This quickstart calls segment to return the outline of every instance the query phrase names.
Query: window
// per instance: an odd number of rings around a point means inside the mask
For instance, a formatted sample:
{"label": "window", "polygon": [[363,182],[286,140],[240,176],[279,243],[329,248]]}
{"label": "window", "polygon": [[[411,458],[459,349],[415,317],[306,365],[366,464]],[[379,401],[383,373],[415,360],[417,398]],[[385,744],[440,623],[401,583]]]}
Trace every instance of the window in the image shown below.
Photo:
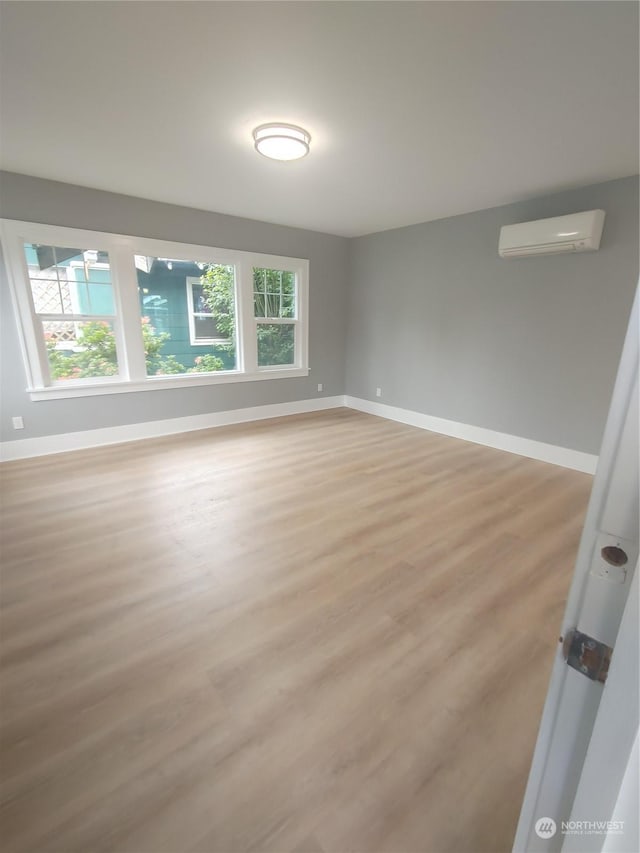
{"label": "window", "polygon": [[308,261],[302,260],[5,220],[2,224],[2,236],[21,333],[21,340],[32,400],[189,385],[292,377],[308,374],[307,329]]}
{"label": "window", "polygon": [[290,365],[295,363],[296,313],[296,280],[295,273],[286,270],[253,267],[253,295],[257,345],[258,363],[259,367],[272,367],[282,365]]}
{"label": "window", "polygon": [[230,287],[234,271],[233,267],[218,265],[210,265],[205,274],[196,278],[187,276],[187,297],[189,308],[190,341],[192,345],[202,345],[219,343],[228,344],[232,336],[231,330],[225,328],[224,320],[220,318],[220,313],[215,311],[215,296],[213,292],[216,280],[220,279]]}
{"label": "window", "polygon": [[45,371],[50,381],[94,379],[119,376],[116,314],[108,253],[94,248],[84,249],[26,242],[23,246],[27,269],[37,335],[46,356]]}
{"label": "window", "polygon": [[236,331],[236,278],[234,265],[200,261],[182,257],[167,257],[145,256],[144,263],[137,261],[136,271],[147,377],[237,370]]}

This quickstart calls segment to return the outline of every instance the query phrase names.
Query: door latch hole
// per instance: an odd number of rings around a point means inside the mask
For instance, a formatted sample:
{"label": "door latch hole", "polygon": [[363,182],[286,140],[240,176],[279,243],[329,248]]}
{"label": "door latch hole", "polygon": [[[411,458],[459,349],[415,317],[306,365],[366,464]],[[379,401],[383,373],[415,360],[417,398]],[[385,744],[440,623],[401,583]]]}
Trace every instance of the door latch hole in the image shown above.
{"label": "door latch hole", "polygon": [[626,565],[628,561],[628,555],[621,547],[608,545],[603,547],[601,550],[601,555],[604,561],[612,566],[619,567]]}

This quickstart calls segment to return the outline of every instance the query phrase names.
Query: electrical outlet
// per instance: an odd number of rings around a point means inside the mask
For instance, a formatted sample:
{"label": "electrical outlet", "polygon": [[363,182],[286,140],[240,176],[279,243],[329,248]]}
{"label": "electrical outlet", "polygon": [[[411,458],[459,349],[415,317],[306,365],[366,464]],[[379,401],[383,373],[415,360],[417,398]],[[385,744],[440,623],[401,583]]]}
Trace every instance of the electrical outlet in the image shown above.
{"label": "electrical outlet", "polygon": [[323,383],[318,383],[317,388],[318,392],[322,392],[323,390]]}
{"label": "electrical outlet", "polygon": [[24,424],[22,416],[13,416],[12,419],[12,425],[15,430],[19,430],[24,428]]}
{"label": "electrical outlet", "polygon": [[381,397],[382,395],[382,390],[379,386],[377,389],[376,387],[376,397]]}

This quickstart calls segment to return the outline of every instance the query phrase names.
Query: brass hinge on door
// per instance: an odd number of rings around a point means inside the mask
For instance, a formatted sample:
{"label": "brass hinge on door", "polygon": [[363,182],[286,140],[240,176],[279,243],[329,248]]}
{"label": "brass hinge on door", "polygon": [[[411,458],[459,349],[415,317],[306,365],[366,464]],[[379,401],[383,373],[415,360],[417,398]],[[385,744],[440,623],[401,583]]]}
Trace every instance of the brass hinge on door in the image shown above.
{"label": "brass hinge on door", "polygon": [[607,677],[613,649],[601,642],[573,628],[563,639],[563,654],[568,665],[585,675],[592,680],[605,683]]}

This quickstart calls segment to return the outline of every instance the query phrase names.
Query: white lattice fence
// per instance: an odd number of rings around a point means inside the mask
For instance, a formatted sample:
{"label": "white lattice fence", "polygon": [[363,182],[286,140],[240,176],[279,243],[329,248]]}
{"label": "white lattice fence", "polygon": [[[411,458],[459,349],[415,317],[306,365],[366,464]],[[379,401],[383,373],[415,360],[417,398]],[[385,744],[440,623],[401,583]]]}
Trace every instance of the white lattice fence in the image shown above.
{"label": "white lattice fence", "polygon": [[[63,269],[43,270],[30,270],[30,279],[35,311],[39,314],[62,314],[73,313],[73,309],[70,286]],[[68,342],[75,341],[76,335],[75,326],[72,321],[45,321],[44,326],[47,339],[59,342]]]}

